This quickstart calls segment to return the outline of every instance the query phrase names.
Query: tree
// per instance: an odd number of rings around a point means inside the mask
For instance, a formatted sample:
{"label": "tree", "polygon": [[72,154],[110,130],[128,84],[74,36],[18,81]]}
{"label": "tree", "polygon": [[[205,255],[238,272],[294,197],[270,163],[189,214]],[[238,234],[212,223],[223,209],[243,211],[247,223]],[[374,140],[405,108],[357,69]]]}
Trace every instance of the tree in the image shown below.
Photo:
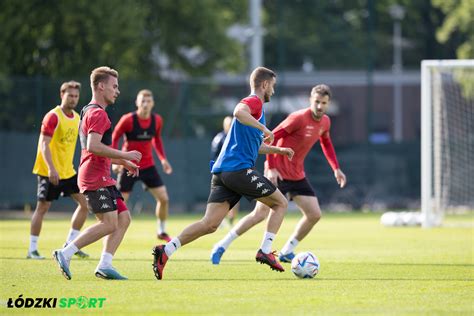
{"label": "tree", "polygon": [[438,7],[446,14],[446,18],[443,23],[438,29],[436,33],[436,37],[441,43],[445,43],[449,41],[451,37],[462,37],[463,41],[456,50],[457,57],[461,59],[470,59],[474,58],[474,2],[470,0],[433,0],[434,6]]}
{"label": "tree", "polygon": [[236,2],[233,7],[225,6],[229,1],[207,0],[193,1],[173,0],[97,0],[93,2],[86,0],[47,1],[37,0],[2,0],[0,4],[0,23],[2,27],[0,34],[0,74],[9,75],[40,75],[57,77],[70,76],[84,76],[89,74],[90,70],[99,65],[108,65],[119,69],[122,78],[156,78],[164,68],[168,67],[192,75],[205,75],[216,69],[235,71],[242,68],[241,56],[242,52],[240,45],[226,36],[226,29],[235,20],[235,16],[244,8],[245,2]]}

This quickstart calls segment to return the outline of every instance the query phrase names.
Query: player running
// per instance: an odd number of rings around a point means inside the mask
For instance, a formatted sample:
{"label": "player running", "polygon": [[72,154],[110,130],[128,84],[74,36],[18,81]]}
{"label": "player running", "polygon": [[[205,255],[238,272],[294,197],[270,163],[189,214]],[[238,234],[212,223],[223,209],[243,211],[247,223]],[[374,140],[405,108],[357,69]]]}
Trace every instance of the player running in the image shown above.
{"label": "player running", "polygon": [[105,279],[117,279],[122,280],[127,278],[117,272],[112,265],[112,259],[126,232],[131,220],[130,215],[120,193],[115,186],[115,181],[111,176],[110,168],[112,163],[122,165],[133,175],[137,176],[139,171],[137,165],[131,161],[140,161],[141,153],[137,151],[125,152],[111,148],[112,140],[112,127],[111,122],[105,109],[115,102],[120,93],[118,82],[118,72],[108,67],[100,67],[93,70],[90,77],[92,96],[91,102],[82,109],[79,130],[81,145],[81,158],[78,179],[78,186],[86,197],[89,210],[94,213],[98,221],[95,225],[90,226],[64,248],[53,251],[53,256],[65,278],[70,280],[72,275],[69,269],[71,256],[82,248],[104,237],[104,245],[100,261],[95,271],[97,277]]}
{"label": "player running", "polygon": [[[86,199],[79,191],[77,183],[77,175],[73,165],[73,161],[78,134],[79,116],[74,110],[78,104],[81,86],[79,82],[69,81],[62,84],[60,88],[61,105],[57,106],[48,112],[43,119],[38,144],[36,159],[32,172],[37,175],[38,181],[37,203],[35,211],[32,216],[30,230],[30,241],[27,259],[45,259],[38,251],[38,242],[44,216],[50,208],[52,201],[58,199],[60,195],[65,196],[70,196],[78,205],[72,217],[70,230],[65,243],[71,242],[79,233],[87,218],[88,213]],[[90,256],[80,250],[74,254],[81,258],[86,258]]]}
{"label": "player running", "polygon": [[123,115],[116,126],[112,135],[112,146],[118,149],[119,141],[125,133],[125,140],[121,149],[125,151],[137,150],[142,154],[142,158],[139,164],[140,172],[138,177],[133,177],[127,174],[122,168],[118,170],[118,188],[121,193],[126,203],[136,181],[141,180],[148,190],[156,200],[156,207],[155,211],[157,219],[157,238],[169,242],[171,239],[166,231],[166,221],[168,216],[169,202],[167,190],[155,167],[153,158],[152,147],[154,148],[160,160],[163,170],[167,174],[172,174],[172,168],[166,157],[161,136],[163,121],[160,115],[152,113],[154,105],[153,93],[147,89],[139,91],[136,100],[137,111]]}
{"label": "player running", "polygon": [[[346,183],[346,177],[339,167],[335,152],[330,136],[330,118],[325,114],[329,105],[331,96],[330,88],[326,85],[321,84],[314,87],[311,92],[310,101],[310,107],[292,113],[273,130],[277,146],[293,148],[296,153],[291,161],[284,156],[268,155],[265,165],[265,174],[273,183],[277,184],[281,192],[294,201],[304,215],[297,225],[293,234],[281,250],[279,257],[281,262],[291,262],[295,255],[294,250],[298,244],[311,230],[321,217],[320,207],[314,191],[306,178],[304,168],[304,160],[312,147],[319,140],[324,154],[334,172],[337,183],[343,188]],[[211,255],[212,264],[219,264],[223,254],[233,241],[252,227],[264,220],[270,211],[266,205],[258,202],[254,210],[246,216],[242,218],[226,236],[214,246]]]}
{"label": "player running", "polygon": [[266,231],[261,246],[256,255],[256,261],[269,265],[273,270],[284,271],[271,250],[272,243],[281,225],[287,206],[287,201],[278,189],[254,167],[258,153],[265,154],[275,153],[288,156],[291,160],[294,153],[291,148],[282,148],[268,145],[263,142],[273,143],[273,134],[265,125],[263,103],[269,101],[274,92],[276,77],[275,72],[263,67],[258,67],[252,73],[250,77],[251,94],[239,102],[234,110],[234,118],[230,129],[218,158],[211,166],[212,179],[211,184],[211,189],[205,214],[201,220],[185,228],[179,236],[174,238],[165,245],[158,245],[153,248],[153,268],[156,278],[160,280],[163,276],[163,270],[169,257],[179,248],[204,235],[215,232],[221,222],[232,207],[244,196],[250,199],[256,199],[269,207],[271,211],[268,218]]}

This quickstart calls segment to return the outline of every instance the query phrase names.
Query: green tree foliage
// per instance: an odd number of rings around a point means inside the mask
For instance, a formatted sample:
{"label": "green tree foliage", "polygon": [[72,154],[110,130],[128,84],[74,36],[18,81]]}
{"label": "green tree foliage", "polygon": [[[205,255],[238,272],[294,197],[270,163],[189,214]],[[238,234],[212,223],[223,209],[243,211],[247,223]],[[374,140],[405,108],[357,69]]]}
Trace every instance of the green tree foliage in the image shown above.
{"label": "green tree foliage", "polygon": [[246,2],[238,1],[232,6],[227,5],[229,1],[207,0],[163,0],[159,1],[147,0],[75,0],[54,1],[34,0],[2,0],[0,4],[0,24],[3,28],[0,32],[0,74],[11,75],[79,76],[88,74],[90,70],[99,65],[109,65],[119,69],[122,78],[156,78],[164,68],[169,68],[193,75],[205,75],[216,69],[234,71],[242,68],[241,56],[243,51],[240,45],[226,36],[226,29],[235,19],[235,15],[241,13]]}
{"label": "green tree foliage", "polygon": [[[392,38],[394,21],[389,12],[390,5],[398,4],[405,8],[405,16],[401,22],[403,41],[403,62],[405,68],[419,69],[421,59],[433,59],[452,58],[463,37],[450,38],[446,43],[439,43],[435,36],[436,30],[443,22],[445,15],[442,11],[431,4],[431,0],[373,0],[373,11],[369,12],[368,0],[342,1],[295,0],[291,1],[275,0],[265,2],[265,26],[267,33],[265,40],[265,59],[268,64],[279,69],[287,69],[300,70],[305,59],[311,61],[317,69],[364,69],[368,62],[368,32],[372,32],[375,47],[370,47],[375,51],[373,63],[377,69],[391,69],[393,58],[393,45]],[[369,13],[372,17],[374,27],[369,31],[368,22]]]}
{"label": "green tree foliage", "polygon": [[441,27],[436,31],[436,37],[441,43],[445,43],[449,41],[451,37],[459,36],[463,36],[464,40],[457,49],[457,57],[461,59],[470,59],[474,58],[474,1],[470,0],[433,0],[434,5],[442,10],[447,15]]}

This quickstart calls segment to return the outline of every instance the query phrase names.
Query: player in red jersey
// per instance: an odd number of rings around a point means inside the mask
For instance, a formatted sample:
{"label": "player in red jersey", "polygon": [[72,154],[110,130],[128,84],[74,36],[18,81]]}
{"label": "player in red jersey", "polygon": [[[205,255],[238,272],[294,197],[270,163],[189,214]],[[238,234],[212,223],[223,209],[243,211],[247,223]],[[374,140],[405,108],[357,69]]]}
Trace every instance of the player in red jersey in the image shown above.
{"label": "player in red jersey", "polygon": [[141,153],[137,151],[125,152],[111,148],[112,140],[112,128],[110,120],[105,109],[115,102],[120,93],[118,82],[118,72],[108,67],[100,67],[93,70],[90,77],[92,92],[92,101],[81,110],[81,121],[79,127],[79,134],[82,148],[78,179],[78,185],[80,190],[86,197],[89,210],[95,214],[98,222],[85,230],[63,249],[55,250],[52,255],[66,279],[71,279],[71,274],[69,270],[70,260],[73,254],[82,248],[104,237],[104,246],[100,261],[95,272],[96,277],[107,279],[126,279],[115,270],[112,265],[112,258],[121,242],[130,223],[130,215],[120,193],[115,186],[115,181],[111,176],[110,168],[112,163],[122,165],[127,169],[130,174],[137,176],[139,172],[138,166],[131,161],[140,161]]}
{"label": "player in red jersey", "polygon": [[[319,204],[313,189],[307,180],[304,169],[304,160],[312,147],[319,140],[324,154],[334,172],[337,183],[343,188],[346,183],[346,177],[339,167],[335,152],[330,136],[330,118],[325,113],[329,105],[331,94],[330,88],[326,85],[321,84],[314,87],[311,92],[309,108],[297,111],[291,114],[274,129],[276,146],[292,148],[295,153],[292,160],[280,155],[267,155],[267,160],[265,164],[265,174],[273,183],[277,184],[280,191],[295,202],[303,214],[303,218],[298,223],[293,234],[281,250],[279,258],[281,262],[291,262],[294,256],[294,250],[297,245],[311,230],[321,217],[321,212]],[[269,208],[258,201],[255,209],[249,214],[240,220],[228,234],[214,246],[211,256],[212,264],[219,264],[223,253],[236,238],[266,218],[269,212]]]}
{"label": "player in red jersey", "polygon": [[169,200],[167,190],[155,167],[152,150],[154,148],[160,160],[163,170],[167,174],[172,174],[172,168],[166,157],[161,136],[163,121],[160,115],[152,113],[154,105],[153,93],[149,90],[145,89],[140,91],[137,95],[136,101],[137,111],[123,115],[116,126],[112,135],[112,146],[118,149],[119,141],[125,133],[125,140],[122,147],[123,151],[137,150],[142,154],[142,158],[139,164],[140,172],[138,177],[129,176],[122,168],[113,168],[119,173],[117,183],[118,188],[124,198],[126,203],[135,182],[140,179],[157,202],[155,211],[157,218],[157,238],[169,242],[171,239],[166,231],[166,221],[168,216]]}

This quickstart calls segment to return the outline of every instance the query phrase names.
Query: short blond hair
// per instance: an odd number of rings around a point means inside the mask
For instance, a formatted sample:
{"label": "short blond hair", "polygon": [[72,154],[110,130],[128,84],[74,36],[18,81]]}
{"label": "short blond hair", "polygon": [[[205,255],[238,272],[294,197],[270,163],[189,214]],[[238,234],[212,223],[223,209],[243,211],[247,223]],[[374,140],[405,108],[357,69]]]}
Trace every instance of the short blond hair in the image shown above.
{"label": "short blond hair", "polygon": [[91,88],[96,88],[99,83],[102,82],[107,82],[110,76],[114,77],[118,79],[119,75],[117,71],[111,68],[106,66],[102,66],[102,67],[95,68],[91,73],[90,78]]}
{"label": "short blond hair", "polygon": [[60,88],[60,93],[62,94],[66,92],[66,90],[71,89],[75,89],[80,90],[81,86],[82,85],[78,82],[72,80],[67,82],[62,83],[61,87]]}
{"label": "short blond hair", "polygon": [[137,99],[141,94],[144,97],[152,97],[153,99],[153,94],[151,90],[147,89],[143,89],[139,91],[137,95]]}
{"label": "short blond hair", "polygon": [[257,67],[257,68],[253,70],[250,76],[250,85],[253,89],[258,88],[261,86],[264,81],[267,81],[273,78],[277,78],[275,72],[267,68],[263,67]]}

